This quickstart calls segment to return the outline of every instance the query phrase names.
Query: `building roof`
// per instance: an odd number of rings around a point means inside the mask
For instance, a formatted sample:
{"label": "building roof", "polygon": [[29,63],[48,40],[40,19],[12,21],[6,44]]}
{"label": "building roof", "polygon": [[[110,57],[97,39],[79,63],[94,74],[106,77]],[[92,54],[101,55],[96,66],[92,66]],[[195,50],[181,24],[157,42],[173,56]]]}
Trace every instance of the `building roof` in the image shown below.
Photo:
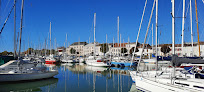
{"label": "building roof", "polygon": [[57,49],[65,49],[65,47],[57,47]]}
{"label": "building roof", "polygon": [[73,43],[69,46],[78,45],[86,45],[88,43],[86,42],[75,42]]}
{"label": "building roof", "polygon": [[[90,47],[94,46],[94,43],[90,43],[84,46],[89,47]],[[100,44],[97,42],[95,44],[97,46]]]}
{"label": "building roof", "polygon": [[[149,44],[145,44],[145,48],[151,49],[152,48]],[[141,44],[136,48],[142,48],[143,46],[143,44]]]}
{"label": "building roof", "polygon": [[[160,47],[164,45],[168,45],[168,46],[172,47],[172,44],[159,44],[158,47]],[[184,43],[184,47],[191,46],[192,46],[191,43]],[[181,44],[175,44],[175,47],[181,47],[183,45]],[[193,46],[197,46],[198,44],[199,43],[195,42],[194,41]],[[204,42],[200,42],[200,45],[204,45]]]}
{"label": "building roof", "polygon": [[120,43],[122,44],[118,43],[114,43],[114,47],[125,47],[127,43]]}

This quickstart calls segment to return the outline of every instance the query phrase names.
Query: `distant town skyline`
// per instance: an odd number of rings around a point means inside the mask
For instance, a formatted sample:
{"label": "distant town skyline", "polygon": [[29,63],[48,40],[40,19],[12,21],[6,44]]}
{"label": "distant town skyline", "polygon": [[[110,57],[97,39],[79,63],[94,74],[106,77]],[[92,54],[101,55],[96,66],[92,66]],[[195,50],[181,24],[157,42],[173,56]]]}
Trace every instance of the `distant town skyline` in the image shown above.
{"label": "distant town skyline", "polygon": [[[96,13],[96,41],[100,43],[106,42],[106,33],[108,36],[108,43],[113,43],[113,36],[116,44],[117,40],[117,18],[119,15],[120,21],[120,33],[122,36],[122,41],[128,42],[128,37],[130,38],[130,42],[135,42],[137,34],[139,28],[140,20],[142,16],[142,12],[145,4],[145,0],[102,0],[51,0],[26,0],[24,5],[24,12],[22,44],[22,50],[27,50],[28,46],[28,41],[30,47],[35,48],[38,46],[44,47],[44,42],[48,36],[49,28],[49,22],[52,22],[52,43],[54,43],[54,39],[56,38],[58,46],[64,46],[65,38],[67,32],[68,36],[68,41],[71,45],[73,42],[84,41],[89,42],[89,37],[91,42],[93,42],[93,23],[94,13]],[[158,19],[158,28],[159,44],[163,44],[166,43],[171,44],[171,28],[172,24],[171,7],[171,0],[159,0]],[[14,22],[13,11],[3,31],[0,36],[0,52],[7,50],[8,51],[13,51],[13,24]],[[175,14],[177,18],[175,22],[176,26],[175,29],[176,44],[181,44],[181,24],[182,18],[178,18],[182,16],[182,0],[175,2]],[[147,5],[139,39],[139,43],[143,43],[145,34],[147,29],[147,25],[151,11],[152,6],[154,0],[147,0]],[[13,5],[13,0],[2,0],[0,10],[0,27],[2,27]],[[197,0],[198,6],[198,16],[200,36],[200,40],[203,41],[204,37],[203,33],[204,27],[204,20],[203,16],[204,4],[201,0]],[[185,42],[191,42],[190,33],[190,27],[189,6],[189,2],[190,1],[186,0],[186,9],[185,32],[184,36]],[[193,20],[193,28],[194,42],[197,42],[197,31],[195,17],[195,6],[194,0],[192,0]],[[20,16],[21,0],[17,0],[17,11],[16,19],[17,17],[16,29],[19,33],[20,23]],[[151,24],[153,24],[154,28],[154,39],[155,37],[155,9],[154,12]],[[150,30],[147,41],[148,45],[152,43],[151,32]],[[155,45],[155,39],[154,42]]]}

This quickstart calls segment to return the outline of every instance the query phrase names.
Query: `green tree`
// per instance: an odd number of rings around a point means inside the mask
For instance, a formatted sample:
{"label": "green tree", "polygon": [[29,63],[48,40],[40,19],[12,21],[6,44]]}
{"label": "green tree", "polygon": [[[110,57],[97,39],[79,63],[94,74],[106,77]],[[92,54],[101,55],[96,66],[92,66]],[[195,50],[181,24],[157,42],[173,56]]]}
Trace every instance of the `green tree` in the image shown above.
{"label": "green tree", "polygon": [[76,52],[76,50],[72,48],[71,47],[70,52],[71,54],[75,54]]}
{"label": "green tree", "polygon": [[[135,47],[132,47],[130,50],[130,54],[132,55],[134,51]],[[135,52],[139,52],[138,48],[136,48]]]}
{"label": "green tree", "polygon": [[165,55],[170,52],[170,49],[168,45],[163,45],[161,48],[161,52],[165,53],[163,54]]}
{"label": "green tree", "polygon": [[123,54],[127,52],[127,49],[125,48],[121,48],[121,53],[123,53]]}
{"label": "green tree", "polygon": [[53,52],[50,54],[55,54],[56,53],[55,49],[50,50]]}
{"label": "green tree", "polygon": [[26,53],[31,54],[31,52],[35,51],[34,50],[33,48],[28,48],[26,52]]}
{"label": "green tree", "polygon": [[104,53],[107,53],[109,50],[108,44],[101,44],[100,51]]}
{"label": "green tree", "polygon": [[[48,56],[48,50],[46,49],[42,49],[41,51],[42,55],[43,55],[47,54]],[[45,52],[46,52],[46,53],[45,54]]]}
{"label": "green tree", "polygon": [[13,52],[3,51],[5,52],[1,52],[0,55],[5,55],[3,56],[8,55],[13,55]]}
{"label": "green tree", "polygon": [[13,55],[13,52],[8,52],[8,55]]}
{"label": "green tree", "polygon": [[5,51],[0,54],[2,55],[8,55],[8,53],[9,52]]}

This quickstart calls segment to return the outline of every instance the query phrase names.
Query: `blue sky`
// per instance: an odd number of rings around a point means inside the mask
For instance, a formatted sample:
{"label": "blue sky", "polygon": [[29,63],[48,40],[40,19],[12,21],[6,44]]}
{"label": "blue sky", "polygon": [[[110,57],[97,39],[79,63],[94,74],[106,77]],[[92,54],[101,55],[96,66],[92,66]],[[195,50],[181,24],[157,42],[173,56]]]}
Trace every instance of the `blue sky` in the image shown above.
{"label": "blue sky", "polygon": [[[28,38],[30,42],[29,45],[35,48],[40,45],[39,44],[43,45],[46,38],[47,38],[49,30],[49,22],[52,21],[52,43],[56,37],[58,46],[64,46],[65,38],[65,34],[68,33],[68,41],[70,44],[74,42],[83,41],[88,41],[90,36],[93,43],[93,19],[95,11],[96,13],[96,41],[102,43],[106,41],[106,33],[108,36],[108,42],[112,42],[114,37],[116,42],[117,38],[117,16],[121,17],[120,18],[120,33],[125,42],[127,42],[129,37],[131,42],[135,42],[143,9],[146,0],[25,0],[24,13],[23,27],[22,46],[22,50],[27,49],[28,45]],[[159,43],[171,43],[171,28],[172,24],[171,19],[171,0],[159,0],[158,21],[159,28],[158,32],[159,36]],[[13,51],[13,11],[0,37],[0,52],[6,50]],[[153,0],[148,0],[148,1],[144,18],[139,39],[139,42],[143,43],[147,27],[153,3]],[[5,20],[13,4],[13,0],[2,0],[0,12],[0,27],[2,27]],[[197,0],[198,6],[199,24],[200,36],[200,40],[203,41],[204,18],[203,17],[204,13],[202,12],[204,9],[204,5],[201,0]],[[189,10],[186,16],[185,33],[184,38],[186,42],[190,42],[190,32],[189,5],[189,0],[186,0],[186,11]],[[176,19],[176,43],[181,43],[181,18],[177,18]],[[192,0],[193,18],[193,24],[194,42],[198,41],[197,40],[197,34],[195,18],[195,9],[194,0]],[[175,11],[175,15],[178,17],[182,17],[182,0],[176,0]],[[21,0],[17,0],[17,23],[16,25],[18,33],[20,30],[20,10]],[[154,12],[151,24],[155,25],[155,15],[155,10]],[[151,36],[147,42],[151,44]],[[154,30],[156,29],[154,25]]]}

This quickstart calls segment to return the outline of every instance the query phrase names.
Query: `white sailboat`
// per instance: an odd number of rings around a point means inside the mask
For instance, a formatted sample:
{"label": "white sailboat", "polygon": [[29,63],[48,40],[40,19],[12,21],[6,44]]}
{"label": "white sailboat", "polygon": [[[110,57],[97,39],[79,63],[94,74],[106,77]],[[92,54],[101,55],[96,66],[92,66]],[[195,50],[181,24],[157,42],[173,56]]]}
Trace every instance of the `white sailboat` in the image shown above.
{"label": "white sailboat", "polygon": [[42,79],[46,78],[50,78],[58,74],[58,71],[56,70],[46,70],[48,69],[44,66],[38,66],[37,64],[29,63],[26,62],[21,60],[12,60],[1,66],[0,67],[0,82],[12,81],[16,81],[31,80]]}
{"label": "white sailboat", "polygon": [[65,58],[61,60],[61,62],[66,63],[77,63],[74,59],[74,57],[72,56],[67,56],[69,57],[65,57]]}
{"label": "white sailboat", "polygon": [[106,61],[105,63],[102,58],[93,56],[89,56],[86,61],[86,64],[92,66],[106,67],[109,66]]}
{"label": "white sailboat", "polygon": [[47,58],[46,56],[45,62],[48,63],[55,63],[56,61],[54,58],[53,53],[52,55],[51,42],[51,21],[50,24],[50,54]]}
{"label": "white sailboat", "polygon": [[[203,79],[195,79],[195,75],[194,73],[195,71],[190,69],[189,71],[184,70],[183,68],[175,68],[175,66],[172,67],[174,68],[165,68],[167,69],[162,68],[159,70],[157,70],[158,68],[158,66],[156,66],[157,68],[156,71],[146,71],[140,72],[134,71],[130,71],[131,76],[133,81],[135,81],[136,87],[138,89],[143,91],[152,92],[158,92],[158,90],[164,92],[187,92],[185,91],[192,92],[202,92],[204,91],[203,86],[204,82]],[[172,1],[172,53],[175,54],[175,31],[174,10],[174,5],[175,1],[173,0]],[[156,1],[156,9],[158,9],[158,0],[154,0],[154,4]],[[177,62],[178,58],[174,58],[172,59],[173,61],[171,62]],[[188,73],[191,71],[193,71],[193,74]],[[138,66],[138,71],[141,67]]]}
{"label": "white sailboat", "polygon": [[95,42],[96,44],[95,35],[95,31],[96,17],[96,13],[94,13],[94,56],[89,56],[86,61],[87,66],[88,65],[95,66],[101,66],[105,67],[109,66],[107,62],[104,62],[102,58],[98,57],[95,56],[95,44],[96,46]]}
{"label": "white sailboat", "polygon": [[[23,16],[23,10],[24,0],[22,0],[21,13],[21,21],[20,34],[19,47],[19,51],[18,60],[12,60],[0,66],[0,82],[10,81],[14,81],[31,80],[40,79],[49,78],[54,76],[58,74],[58,71],[56,70],[47,70],[46,67],[38,67],[36,64],[23,61],[20,57],[21,47],[21,42],[22,30],[23,26],[22,28]],[[14,7],[16,7],[15,3],[16,3],[14,0]]]}

